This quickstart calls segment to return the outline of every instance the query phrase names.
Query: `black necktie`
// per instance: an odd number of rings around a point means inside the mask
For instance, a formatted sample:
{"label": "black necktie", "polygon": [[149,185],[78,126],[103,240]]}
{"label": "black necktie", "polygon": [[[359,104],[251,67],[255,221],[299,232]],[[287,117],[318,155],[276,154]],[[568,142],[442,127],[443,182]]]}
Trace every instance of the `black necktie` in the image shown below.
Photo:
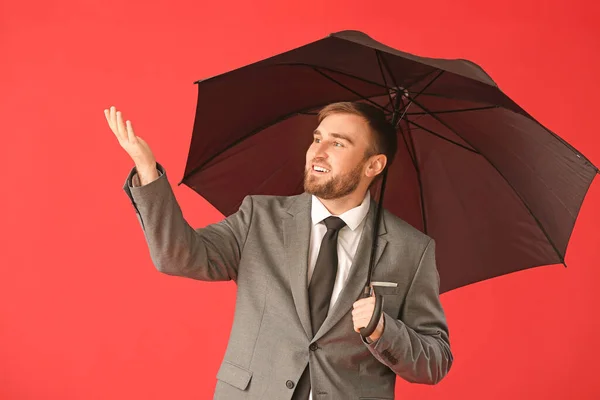
{"label": "black necktie", "polygon": [[[327,315],[338,267],[337,245],[338,231],[345,226],[344,221],[337,217],[331,216],[323,220],[327,227],[327,231],[323,238],[311,280],[308,288],[311,319],[313,335],[317,332]],[[298,382],[296,389],[293,394],[292,400],[308,400],[311,386],[310,381],[310,372],[309,365],[307,365]]]}
{"label": "black necktie", "polygon": [[311,280],[308,288],[311,319],[313,334],[314,336],[327,316],[338,267],[337,242],[339,230],[346,225],[344,221],[337,217],[331,216],[323,220],[327,227],[327,231],[323,238]]}

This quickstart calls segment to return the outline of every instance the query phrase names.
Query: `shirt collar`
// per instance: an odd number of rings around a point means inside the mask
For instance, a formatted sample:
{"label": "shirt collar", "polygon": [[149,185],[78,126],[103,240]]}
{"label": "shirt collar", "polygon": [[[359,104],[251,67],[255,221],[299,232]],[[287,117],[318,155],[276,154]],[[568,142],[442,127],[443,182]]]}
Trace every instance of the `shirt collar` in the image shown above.
{"label": "shirt collar", "polygon": [[[367,214],[370,206],[370,192],[368,189],[361,204],[345,212],[338,216],[340,218],[344,221],[349,228],[353,231],[358,227]],[[328,217],[332,215],[316,196],[312,195],[312,200],[311,215],[313,226],[321,222]]]}

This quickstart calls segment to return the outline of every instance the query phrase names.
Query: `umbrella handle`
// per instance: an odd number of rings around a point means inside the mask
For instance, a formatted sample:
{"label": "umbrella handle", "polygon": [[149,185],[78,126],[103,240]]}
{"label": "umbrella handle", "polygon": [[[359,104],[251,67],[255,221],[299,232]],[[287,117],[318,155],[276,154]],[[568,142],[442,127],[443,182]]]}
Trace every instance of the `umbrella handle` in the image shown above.
{"label": "umbrella handle", "polygon": [[[383,303],[383,296],[376,294],[376,298],[374,311],[370,321],[368,325],[364,328],[360,328],[360,333],[363,338],[370,336],[375,330],[377,326],[381,316]],[[370,296],[370,288],[366,286],[363,296],[365,298]]]}

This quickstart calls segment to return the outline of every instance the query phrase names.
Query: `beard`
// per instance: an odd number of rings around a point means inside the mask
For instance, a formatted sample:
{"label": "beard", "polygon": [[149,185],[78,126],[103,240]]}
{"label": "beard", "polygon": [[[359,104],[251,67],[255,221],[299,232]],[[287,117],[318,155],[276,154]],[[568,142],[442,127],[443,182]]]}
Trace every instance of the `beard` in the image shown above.
{"label": "beard", "polygon": [[311,174],[311,167],[305,169],[304,178],[304,190],[308,193],[320,198],[329,200],[343,197],[355,191],[360,182],[362,173],[362,168],[365,164],[367,160],[365,160],[357,165],[350,171],[344,175],[334,176],[326,180],[317,177]]}

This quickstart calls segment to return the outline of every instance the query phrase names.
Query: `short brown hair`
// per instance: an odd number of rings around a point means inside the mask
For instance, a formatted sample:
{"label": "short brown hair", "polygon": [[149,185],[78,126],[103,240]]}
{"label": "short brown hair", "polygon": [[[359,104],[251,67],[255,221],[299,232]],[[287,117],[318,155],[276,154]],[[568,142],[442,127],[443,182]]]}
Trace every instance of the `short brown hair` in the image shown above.
{"label": "short brown hair", "polygon": [[373,138],[373,146],[368,151],[365,157],[369,157],[376,154],[385,154],[387,159],[386,170],[394,159],[397,149],[397,144],[396,129],[386,117],[384,112],[379,108],[369,103],[355,101],[357,102],[338,102],[330,104],[321,109],[318,115],[318,124],[320,124],[324,118],[332,114],[337,114],[344,113],[357,115],[364,118],[370,128]]}

